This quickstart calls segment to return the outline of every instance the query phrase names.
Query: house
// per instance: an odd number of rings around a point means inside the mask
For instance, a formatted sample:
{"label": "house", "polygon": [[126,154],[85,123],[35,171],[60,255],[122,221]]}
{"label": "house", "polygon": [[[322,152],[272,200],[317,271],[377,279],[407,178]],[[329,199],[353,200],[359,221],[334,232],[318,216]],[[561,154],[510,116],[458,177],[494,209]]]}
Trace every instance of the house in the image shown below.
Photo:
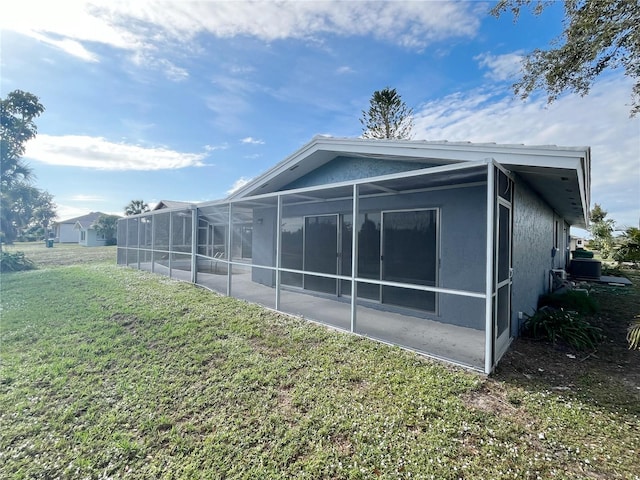
{"label": "house", "polygon": [[103,234],[97,232],[94,227],[95,223],[102,214],[98,214],[95,218],[89,218],[77,220],[73,228],[79,233],[79,244],[85,246],[91,247],[96,246],[102,246],[106,245],[107,240]]}
{"label": "house", "polygon": [[574,236],[570,236],[570,250],[573,251],[577,249],[585,249],[585,240],[582,238]]}
{"label": "house", "polygon": [[104,213],[98,212],[92,212],[85,215],[54,223],[53,226],[53,230],[55,238],[55,242],[60,243],[81,243],[81,229],[77,228],[78,222],[81,225],[91,225]]}
{"label": "house", "polygon": [[353,333],[490,373],[519,332],[522,317],[536,309],[538,296],[548,291],[551,271],[565,269],[569,261],[569,226],[586,228],[590,201],[590,148],[318,137],[223,200],[151,212],[118,221],[118,263],[192,282],[213,290]]}

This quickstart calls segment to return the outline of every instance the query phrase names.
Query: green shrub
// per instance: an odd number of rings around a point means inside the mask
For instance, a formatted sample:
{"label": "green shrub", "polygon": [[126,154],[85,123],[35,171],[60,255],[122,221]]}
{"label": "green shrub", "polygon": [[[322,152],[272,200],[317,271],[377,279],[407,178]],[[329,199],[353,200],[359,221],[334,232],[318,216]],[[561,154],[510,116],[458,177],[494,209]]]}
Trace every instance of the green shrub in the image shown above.
{"label": "green shrub", "polygon": [[32,261],[25,257],[25,254],[22,252],[8,253],[10,252],[0,251],[0,272],[11,272],[34,269],[35,267]]}
{"label": "green shrub", "polygon": [[547,339],[554,343],[561,341],[577,350],[594,349],[602,337],[601,329],[594,326],[580,314],[574,311],[545,306],[539,309],[531,316],[527,315],[522,330],[523,335],[538,339]]}
{"label": "green shrub", "polygon": [[540,296],[538,303],[538,308],[547,307],[551,307],[555,309],[561,309],[574,311],[581,315],[590,315],[599,311],[599,306],[597,302],[593,297],[582,291],[569,290],[563,293],[553,293]]}

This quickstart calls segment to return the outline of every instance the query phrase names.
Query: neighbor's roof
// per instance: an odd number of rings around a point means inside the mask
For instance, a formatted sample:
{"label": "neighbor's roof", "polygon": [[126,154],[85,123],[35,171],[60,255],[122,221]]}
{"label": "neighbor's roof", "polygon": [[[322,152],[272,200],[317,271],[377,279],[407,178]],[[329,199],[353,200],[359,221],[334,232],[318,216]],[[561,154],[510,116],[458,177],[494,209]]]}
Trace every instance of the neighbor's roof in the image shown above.
{"label": "neighbor's roof", "polygon": [[98,219],[102,216],[106,215],[110,216],[114,216],[118,218],[122,218],[117,215],[110,215],[99,212],[93,212],[83,218],[77,219],[75,223],[74,229],[81,229],[86,230],[91,229]]}
{"label": "neighbor's roof", "polygon": [[421,169],[428,165],[439,166],[460,163],[493,160],[522,178],[559,213],[574,225],[586,226],[590,201],[590,146],[566,147],[551,145],[533,146],[510,144],[379,139],[341,138],[317,136],[297,151],[228,196],[226,200],[234,200],[283,190],[294,181],[339,157],[366,158],[419,163]]}
{"label": "neighbor's roof", "polygon": [[92,224],[101,216],[106,214],[99,212],[91,212],[91,213],[81,216],[57,222],[55,224],[75,224],[79,222],[84,227],[85,223],[88,226]]}
{"label": "neighbor's roof", "polygon": [[162,200],[156,204],[156,206],[151,210],[154,211],[164,209],[170,209],[172,208],[187,207],[193,204],[189,202],[179,201],[166,200]]}

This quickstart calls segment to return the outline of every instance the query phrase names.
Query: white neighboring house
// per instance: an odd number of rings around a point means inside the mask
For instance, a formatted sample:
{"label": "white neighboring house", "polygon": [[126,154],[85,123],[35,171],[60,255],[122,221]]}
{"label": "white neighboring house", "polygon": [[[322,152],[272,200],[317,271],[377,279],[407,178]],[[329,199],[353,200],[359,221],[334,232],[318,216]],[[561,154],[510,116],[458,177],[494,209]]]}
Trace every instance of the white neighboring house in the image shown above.
{"label": "white neighboring house", "polygon": [[573,251],[577,249],[584,249],[585,247],[585,240],[582,238],[571,236],[570,239],[570,250]]}
{"label": "white neighboring house", "polygon": [[105,244],[105,239],[98,236],[92,226],[100,216],[107,215],[101,212],[92,212],[85,215],[54,223],[53,227],[55,234],[55,242],[60,243],[78,243],[87,246],[96,246]]}

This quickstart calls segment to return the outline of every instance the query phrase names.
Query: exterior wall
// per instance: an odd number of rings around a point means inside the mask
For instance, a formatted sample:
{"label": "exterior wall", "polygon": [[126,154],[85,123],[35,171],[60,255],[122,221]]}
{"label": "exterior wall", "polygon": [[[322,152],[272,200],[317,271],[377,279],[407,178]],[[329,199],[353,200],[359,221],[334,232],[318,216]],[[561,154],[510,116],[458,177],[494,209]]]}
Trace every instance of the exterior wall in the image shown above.
{"label": "exterior wall", "polygon": [[[439,237],[440,261],[438,287],[471,291],[478,293],[485,293],[486,215],[486,186],[475,186],[395,196],[378,197],[360,200],[360,211],[383,211],[409,209],[437,208],[440,212]],[[438,294],[438,315],[420,311],[420,316],[447,323],[483,330],[485,326],[484,311],[478,313],[477,304],[457,295]],[[255,209],[253,239],[254,265],[275,265],[275,239],[276,209]],[[351,201],[343,201],[287,207],[284,217],[341,213],[351,213]],[[254,269],[252,280],[272,287],[275,283],[274,272]],[[255,223],[257,218],[263,219],[261,224]]]}
{"label": "exterior wall", "polygon": [[[566,237],[563,233],[565,222],[554,213],[550,206],[540,199],[538,195],[525,183],[518,178],[515,186],[513,212],[513,276],[512,299],[512,335],[517,337],[521,323],[518,317],[518,311],[531,315],[536,308],[539,295],[548,292],[549,284],[549,271],[553,268],[563,268],[565,263],[563,247]],[[560,247],[554,256],[555,221],[559,221],[560,231]]]}
{"label": "exterior wall", "polygon": [[[252,257],[252,265],[276,266],[276,235],[277,209],[273,207],[271,208],[264,208],[254,209],[253,218]],[[252,281],[269,286],[275,286],[275,272],[262,269],[253,269],[252,274]]]}
{"label": "exterior wall", "polygon": [[79,243],[79,232],[74,228],[75,224],[67,223],[63,223],[61,224],[57,224],[55,233],[56,235],[56,241],[60,243]]}
{"label": "exterior wall", "polygon": [[[78,242],[81,245],[89,247],[100,246],[104,246],[106,243],[105,239],[99,236],[96,231],[92,229],[86,230],[81,230],[85,232],[85,239]],[[77,233],[80,239],[81,238],[80,233],[82,232],[78,229]]]}
{"label": "exterior wall", "polygon": [[320,167],[286,186],[283,190],[321,185],[365,178],[432,167],[436,165],[435,164],[403,161],[394,161],[372,158],[337,157],[337,158]]}

